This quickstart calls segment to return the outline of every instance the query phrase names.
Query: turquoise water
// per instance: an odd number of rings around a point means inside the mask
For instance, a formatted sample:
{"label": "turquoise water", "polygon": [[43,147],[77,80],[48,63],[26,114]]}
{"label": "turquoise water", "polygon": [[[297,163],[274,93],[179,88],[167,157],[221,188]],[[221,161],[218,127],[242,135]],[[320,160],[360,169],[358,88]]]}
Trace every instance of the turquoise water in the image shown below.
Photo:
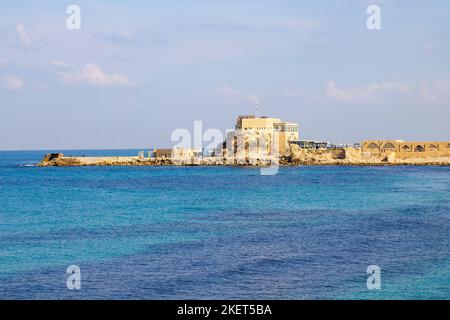
{"label": "turquoise water", "polygon": [[[432,299],[450,299],[450,167],[308,167],[282,168],[276,176],[261,176],[257,168],[209,167],[98,167],[40,168],[32,166],[47,152],[0,152],[0,299],[86,299]],[[366,285],[366,267],[373,264],[381,266],[382,290],[367,290]],[[82,289],[71,291],[66,288],[66,267],[74,264],[81,268]],[[99,155],[136,155],[137,150],[112,150],[108,151],[72,151],[72,154]]]}

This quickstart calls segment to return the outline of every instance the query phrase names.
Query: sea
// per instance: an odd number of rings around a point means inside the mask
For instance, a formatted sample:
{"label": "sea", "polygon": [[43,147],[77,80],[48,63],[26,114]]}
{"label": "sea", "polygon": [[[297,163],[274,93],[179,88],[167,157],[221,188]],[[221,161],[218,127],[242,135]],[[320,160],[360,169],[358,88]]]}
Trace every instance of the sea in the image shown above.
{"label": "sea", "polygon": [[[375,167],[325,166],[281,167],[276,175],[262,175],[259,168],[237,167],[35,167],[48,151],[0,152],[0,299],[301,299],[450,299],[450,167],[430,166],[379,166]],[[65,155],[137,155],[139,150],[64,150]],[[74,281],[73,265],[78,270]]]}

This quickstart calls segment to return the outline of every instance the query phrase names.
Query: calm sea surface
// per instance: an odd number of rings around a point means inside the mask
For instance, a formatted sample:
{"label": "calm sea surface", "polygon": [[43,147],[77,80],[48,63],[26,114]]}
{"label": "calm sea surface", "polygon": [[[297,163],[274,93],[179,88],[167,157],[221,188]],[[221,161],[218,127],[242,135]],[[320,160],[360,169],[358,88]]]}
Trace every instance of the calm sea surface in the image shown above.
{"label": "calm sea surface", "polygon": [[[321,299],[450,299],[450,167],[310,167],[282,168],[276,176],[261,176],[257,168],[207,167],[98,167],[40,168],[31,166],[42,158],[46,152],[0,152],[0,299]],[[81,269],[81,290],[68,290],[66,286],[66,267],[77,264]],[[366,289],[367,269],[369,265],[380,265],[382,286],[381,290]],[[137,155],[135,150],[75,151],[64,153],[78,155]]]}

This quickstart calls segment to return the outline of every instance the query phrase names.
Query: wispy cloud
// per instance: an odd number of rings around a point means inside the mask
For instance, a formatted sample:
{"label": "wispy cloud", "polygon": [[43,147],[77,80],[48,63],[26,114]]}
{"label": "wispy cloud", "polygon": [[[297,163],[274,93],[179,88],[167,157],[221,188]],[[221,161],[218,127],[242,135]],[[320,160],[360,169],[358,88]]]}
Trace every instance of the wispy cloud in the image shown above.
{"label": "wispy cloud", "polygon": [[24,23],[19,22],[14,25],[14,30],[16,38],[16,42],[19,47],[24,48],[30,48],[32,44],[32,41],[27,29],[27,28]]}
{"label": "wispy cloud", "polygon": [[372,103],[381,102],[387,99],[389,95],[393,95],[407,97],[414,100],[434,104],[446,104],[450,103],[450,76],[442,80],[423,82],[419,84],[410,84],[387,82],[383,82],[360,86],[347,87],[345,88],[338,86],[335,81],[331,80],[327,81],[322,93],[314,93],[309,91],[294,89],[286,89],[282,91],[282,96],[290,98],[302,99],[311,102],[315,102],[320,103],[332,100],[348,103]]}
{"label": "wispy cloud", "polygon": [[226,85],[224,85],[215,90],[216,94],[226,98],[228,101],[236,103],[239,102],[249,102],[257,104],[259,101],[258,96],[254,94],[246,93],[240,91],[235,89],[230,86]]}
{"label": "wispy cloud", "polygon": [[334,81],[330,80],[325,84],[325,96],[329,98],[343,102],[361,102],[370,103],[374,102],[379,101],[382,96],[387,93],[410,94],[412,93],[411,89],[408,85],[400,83],[395,83],[385,82],[368,85],[363,87],[349,88],[339,88]]}
{"label": "wispy cloud", "polygon": [[52,64],[58,76],[61,78],[64,83],[71,84],[85,84],[95,86],[127,86],[131,85],[131,81],[127,76],[119,74],[109,74],[103,71],[101,67],[95,64],[87,64],[81,68],[73,67],[62,61],[54,61]]}
{"label": "wispy cloud", "polygon": [[8,90],[11,91],[18,91],[22,89],[24,85],[24,84],[23,80],[16,76],[6,76],[2,78],[3,82],[3,88]]}
{"label": "wispy cloud", "polygon": [[450,103],[450,77],[433,83],[423,82],[420,86],[418,92],[418,97],[423,100],[427,102],[441,104],[446,104]]}

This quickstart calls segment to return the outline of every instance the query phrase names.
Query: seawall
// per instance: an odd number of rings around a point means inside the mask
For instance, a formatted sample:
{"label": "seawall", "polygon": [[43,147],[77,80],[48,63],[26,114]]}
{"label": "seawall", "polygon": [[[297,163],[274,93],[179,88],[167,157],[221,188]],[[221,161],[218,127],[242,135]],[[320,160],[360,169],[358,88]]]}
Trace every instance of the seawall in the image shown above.
{"label": "seawall", "polygon": [[[396,157],[394,153],[387,157],[367,156],[358,149],[354,148],[347,148],[332,150],[323,149],[313,150],[301,149],[294,146],[289,157],[281,157],[278,165],[287,166],[313,165],[348,166],[374,166],[397,165],[420,166],[425,165],[450,166],[450,157],[438,157],[406,158]],[[213,157],[187,159],[175,161],[169,158],[148,158],[136,156],[96,157],[67,157],[62,154],[49,154],[37,165],[41,167],[54,166],[64,167],[71,166],[190,166],[194,165],[209,166],[267,166],[271,164],[270,161],[252,160],[246,159],[242,162],[235,158],[211,158]]]}

